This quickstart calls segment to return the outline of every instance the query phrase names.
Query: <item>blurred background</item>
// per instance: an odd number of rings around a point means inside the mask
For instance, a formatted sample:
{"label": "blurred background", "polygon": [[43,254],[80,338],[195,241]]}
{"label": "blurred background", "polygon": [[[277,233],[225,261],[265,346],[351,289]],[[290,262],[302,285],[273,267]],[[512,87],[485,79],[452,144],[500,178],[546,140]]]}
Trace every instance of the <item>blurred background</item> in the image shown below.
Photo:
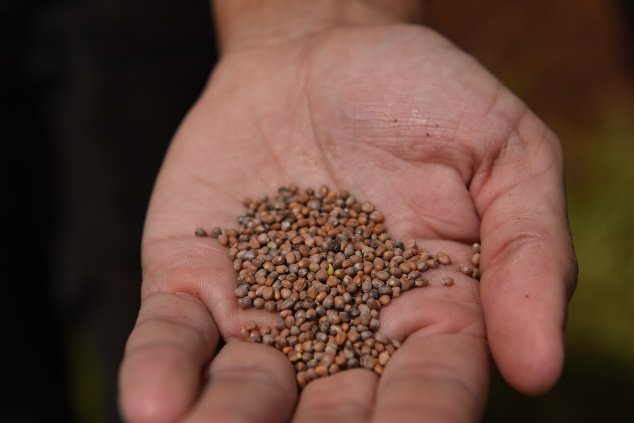
{"label": "blurred background", "polygon": [[[9,251],[4,256],[3,347],[0,352],[0,382],[11,395],[0,400],[0,419],[4,422],[119,422],[115,404],[117,370],[126,337],[133,326],[139,304],[139,248],[144,214],[154,178],[171,135],[202,88],[216,58],[209,8],[206,1],[94,0],[5,0],[0,7],[0,63],[3,134],[3,208],[10,212],[4,229]],[[570,222],[581,271],[566,330],[567,362],[560,382],[549,394],[531,399],[513,392],[495,372],[483,421],[541,422],[627,420],[634,395],[634,54],[634,6],[629,0],[428,0],[427,23],[478,59],[520,97],[558,134],[565,148]]]}

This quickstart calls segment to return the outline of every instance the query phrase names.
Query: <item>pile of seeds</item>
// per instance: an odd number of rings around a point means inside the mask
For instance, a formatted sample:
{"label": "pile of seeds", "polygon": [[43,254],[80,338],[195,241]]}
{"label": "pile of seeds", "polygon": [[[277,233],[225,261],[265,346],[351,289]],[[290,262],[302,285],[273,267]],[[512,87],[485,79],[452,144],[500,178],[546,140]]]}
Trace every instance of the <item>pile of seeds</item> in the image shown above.
{"label": "pile of seeds", "polygon": [[[380,375],[389,359],[400,345],[398,340],[390,340],[379,332],[379,311],[402,293],[416,287],[423,287],[429,284],[423,272],[451,263],[450,256],[441,252],[431,254],[411,240],[404,243],[392,239],[386,231],[383,214],[369,202],[362,203],[345,191],[331,191],[326,185],[317,190],[301,190],[295,185],[279,188],[277,196],[256,200],[246,199],[244,204],[248,211],[238,218],[239,229],[213,229],[209,235],[229,249],[238,278],[238,285],[234,292],[242,309],[253,308],[280,313],[276,326],[258,328],[253,322],[241,330],[245,340],[273,346],[284,353],[295,367],[298,385],[302,388],[310,381],[347,369],[363,367]],[[460,266],[461,272],[479,278],[479,245],[474,243],[474,254],[471,265]],[[444,277],[441,284],[448,286],[453,284],[453,278]],[[208,236],[204,229],[198,228],[195,236]]]}

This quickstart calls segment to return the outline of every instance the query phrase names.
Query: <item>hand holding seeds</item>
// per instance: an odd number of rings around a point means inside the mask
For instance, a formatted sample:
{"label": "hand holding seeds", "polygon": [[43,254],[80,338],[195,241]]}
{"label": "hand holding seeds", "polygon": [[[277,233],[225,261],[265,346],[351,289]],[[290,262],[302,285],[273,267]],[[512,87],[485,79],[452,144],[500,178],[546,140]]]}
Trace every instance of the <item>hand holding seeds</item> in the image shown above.
{"label": "hand holding seeds", "polygon": [[[294,7],[256,15],[289,2],[262,1],[259,8],[231,9],[240,2],[216,2],[224,53],[201,97],[175,135],[154,189],[144,232],[142,304],[137,324],[130,335],[120,373],[121,410],[127,421],[241,421],[245,422],[370,421],[478,421],[486,400],[490,355],[510,385],[527,394],[544,392],[557,380],[563,359],[562,330],[566,305],[575,282],[575,264],[566,223],[561,154],[557,141],[544,125],[480,66],[434,32],[418,26],[391,25],[404,8],[386,16],[362,2],[344,2],[347,13],[299,9],[321,7],[322,2],[297,2]],[[356,19],[341,27],[341,16]],[[316,19],[299,25],[297,19]]]}
{"label": "hand holding seeds", "polygon": [[[344,370],[362,367],[381,375],[390,358],[401,344],[400,340],[390,340],[379,332],[379,311],[397,297],[413,288],[429,286],[424,272],[452,263],[450,257],[442,252],[432,254],[411,240],[405,243],[391,239],[384,224],[384,215],[370,202],[361,203],[347,191],[335,192],[324,186],[317,190],[309,188],[304,191],[293,184],[279,189],[278,195],[254,201],[247,199],[242,202],[249,210],[237,219],[239,229],[214,228],[210,234],[229,250],[234,269],[238,273],[235,294],[241,309],[255,308],[280,313],[275,326],[259,327],[251,321],[241,329],[241,336],[247,341],[273,346],[284,353],[297,371],[296,379],[300,388],[317,379]],[[458,267],[462,272],[479,279],[479,243],[474,243],[471,264]],[[453,286],[452,276],[442,276],[442,286]],[[195,235],[199,237],[208,236],[204,228],[196,228]]]}

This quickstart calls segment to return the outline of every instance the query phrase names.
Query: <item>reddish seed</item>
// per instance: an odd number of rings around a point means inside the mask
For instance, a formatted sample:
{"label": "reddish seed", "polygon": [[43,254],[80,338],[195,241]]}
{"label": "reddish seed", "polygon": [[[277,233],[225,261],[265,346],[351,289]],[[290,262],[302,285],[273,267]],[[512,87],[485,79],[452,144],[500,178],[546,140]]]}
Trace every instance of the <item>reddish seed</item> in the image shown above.
{"label": "reddish seed", "polygon": [[442,252],[438,252],[436,256],[438,263],[445,265],[447,265],[451,263],[451,261],[450,257],[446,254]]}
{"label": "reddish seed", "polygon": [[422,274],[428,269],[451,263],[449,258],[444,252],[433,256],[410,240],[403,242],[393,240],[386,231],[383,214],[370,202],[360,203],[346,192],[338,192],[323,186],[318,190],[300,190],[296,185],[278,189],[278,196],[247,201],[248,212],[238,219],[239,229],[213,229],[210,235],[228,248],[235,269],[239,276],[239,284],[234,293],[241,308],[261,308],[279,314],[280,320],[273,326],[259,329],[251,324],[241,332],[244,339],[273,346],[287,355],[297,371],[297,382],[301,389],[312,380],[346,369],[360,366],[381,374],[388,360],[401,344],[375,332],[380,328],[379,310],[390,304],[392,299],[411,288],[428,285]]}

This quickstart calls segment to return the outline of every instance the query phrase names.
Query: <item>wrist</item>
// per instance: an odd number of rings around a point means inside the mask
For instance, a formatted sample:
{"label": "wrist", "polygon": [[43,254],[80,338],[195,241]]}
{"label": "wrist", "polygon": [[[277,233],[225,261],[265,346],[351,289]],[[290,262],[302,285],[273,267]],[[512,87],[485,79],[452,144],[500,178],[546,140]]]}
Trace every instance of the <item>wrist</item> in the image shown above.
{"label": "wrist", "polygon": [[422,19],[422,0],[213,0],[212,3],[220,50],[224,53],[236,48],[258,45],[271,45],[338,26],[351,26],[376,25],[394,23],[419,23]]}

